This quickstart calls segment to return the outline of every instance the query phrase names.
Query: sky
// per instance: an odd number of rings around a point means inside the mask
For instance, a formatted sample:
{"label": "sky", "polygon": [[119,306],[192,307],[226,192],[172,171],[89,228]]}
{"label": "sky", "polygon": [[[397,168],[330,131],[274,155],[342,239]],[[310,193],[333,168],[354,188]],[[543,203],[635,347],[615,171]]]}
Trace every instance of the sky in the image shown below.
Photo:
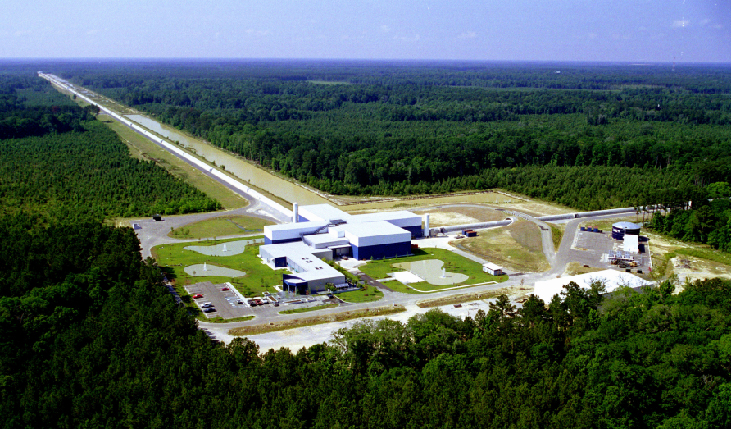
{"label": "sky", "polygon": [[302,0],[45,0],[3,0],[3,12],[0,16],[0,58],[285,58],[513,61],[665,62],[714,62],[731,63],[731,0]]}

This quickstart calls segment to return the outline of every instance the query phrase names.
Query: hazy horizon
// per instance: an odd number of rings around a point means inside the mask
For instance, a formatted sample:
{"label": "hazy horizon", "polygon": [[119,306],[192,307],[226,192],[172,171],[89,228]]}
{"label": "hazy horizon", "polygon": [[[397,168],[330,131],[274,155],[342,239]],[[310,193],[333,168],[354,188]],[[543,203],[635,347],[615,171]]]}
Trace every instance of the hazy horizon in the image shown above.
{"label": "hazy horizon", "polygon": [[116,2],[102,4],[88,0],[59,0],[50,5],[32,1],[8,0],[5,9],[12,12],[0,16],[0,58],[37,59],[210,59],[424,61],[635,63],[731,63],[731,4],[710,0],[685,1],[635,0],[551,0],[540,3],[523,0],[508,2],[467,0],[462,2],[395,0],[389,2],[361,0],[324,0],[314,3],[285,0],[276,4],[225,0],[214,3],[178,3],[165,0]]}

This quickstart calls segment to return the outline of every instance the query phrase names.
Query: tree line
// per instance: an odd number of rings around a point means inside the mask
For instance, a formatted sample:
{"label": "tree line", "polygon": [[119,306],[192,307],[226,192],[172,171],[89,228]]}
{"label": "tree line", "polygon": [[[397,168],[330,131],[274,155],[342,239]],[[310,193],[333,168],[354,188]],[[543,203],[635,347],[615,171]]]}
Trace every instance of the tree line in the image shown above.
{"label": "tree line", "polygon": [[[561,65],[559,74],[555,73],[557,65],[460,64],[300,63],[251,64],[238,62],[206,63],[175,62],[89,65],[61,68],[59,74],[156,116],[159,120],[207,139],[212,143],[283,174],[334,194],[410,194],[486,188],[495,182],[483,179],[499,171],[518,180],[504,183],[508,190],[533,194],[556,194],[576,208],[629,205],[635,197],[621,188],[649,187],[649,192],[675,187],[681,182],[701,187],[717,181],[729,181],[731,101],[728,96],[731,80],[720,66],[681,67],[674,71],[658,67],[648,71],[626,66]],[[626,168],[645,171],[645,179],[628,183],[622,180],[604,183],[616,193],[612,199],[602,195],[590,201],[568,188],[546,193],[543,183],[519,180],[537,169],[562,167],[588,173],[580,179],[593,182],[591,175],[609,166],[609,177],[621,177]],[[671,183],[655,180],[667,176],[675,177]],[[526,171],[525,175],[511,173],[515,170]]]}
{"label": "tree line", "polygon": [[18,73],[0,77],[0,87],[5,93],[0,93],[0,197],[5,202],[0,211],[11,213],[23,211],[60,215],[75,214],[82,218],[87,213],[98,219],[120,216],[184,213],[217,210],[221,205],[153,163],[132,158],[127,148],[113,131],[96,121],[90,108],[83,109],[55,91],[50,84],[31,74]]}

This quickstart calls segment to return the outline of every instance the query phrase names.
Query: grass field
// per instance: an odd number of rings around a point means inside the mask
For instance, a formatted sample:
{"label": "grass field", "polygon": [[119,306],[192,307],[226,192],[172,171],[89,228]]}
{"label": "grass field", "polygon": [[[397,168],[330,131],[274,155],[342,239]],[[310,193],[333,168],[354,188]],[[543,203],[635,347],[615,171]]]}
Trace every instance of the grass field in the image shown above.
{"label": "grass field", "polygon": [[[481,264],[444,249],[428,248],[416,250],[414,256],[374,261],[369,262],[360,268],[362,272],[376,279],[388,278],[388,273],[402,271],[394,265],[403,262],[412,262],[437,259],[443,261],[446,271],[464,274],[468,276],[467,281],[454,285],[433,285],[426,282],[420,282],[411,284],[414,288],[426,291],[436,291],[461,285],[468,286],[474,284],[495,281],[499,282],[507,280],[507,276],[495,277],[483,272]],[[407,293],[421,293],[408,288],[399,282],[387,282],[383,284],[397,291]]]}
{"label": "grass field", "polygon": [[[195,243],[181,243],[160,245],[152,248],[152,256],[164,270],[169,278],[175,279],[176,289],[181,295],[186,294],[182,286],[205,281],[216,283],[230,282],[246,297],[258,296],[265,292],[275,293],[273,285],[282,284],[282,270],[275,271],[263,264],[257,256],[259,244],[248,245],[243,253],[230,256],[209,256],[184,248],[191,245],[213,245],[235,240],[235,239],[227,240],[208,240]],[[217,276],[190,276],[183,270],[187,266],[197,264],[204,264],[220,266],[242,271],[247,274],[236,278]]]}
{"label": "grass field", "polygon": [[370,286],[364,289],[336,294],[336,297],[341,299],[346,302],[351,303],[360,303],[377,301],[383,298],[383,292],[378,289]]}
{"label": "grass field", "polygon": [[225,319],[219,316],[214,317],[210,318],[205,317],[203,313],[200,313],[200,317],[198,317],[198,320],[205,322],[217,323],[221,323],[240,322],[251,320],[256,317],[252,315],[239,317],[229,319]]}
{"label": "grass field", "polygon": [[510,294],[510,289],[499,289],[485,292],[466,294],[454,295],[446,297],[420,301],[416,304],[419,308],[430,308],[453,304],[457,304],[479,300],[495,298],[502,294]]}
{"label": "grass field", "polygon": [[237,336],[256,335],[271,332],[335,322],[340,322],[359,318],[370,317],[375,317],[404,312],[406,311],[405,307],[398,305],[394,306],[371,308],[361,310],[344,312],[321,316],[315,316],[285,321],[273,322],[267,325],[254,325],[230,329],[228,334]]}
{"label": "grass field", "polygon": [[272,222],[258,217],[240,216],[223,216],[193,223],[175,229],[168,234],[169,237],[179,239],[196,239],[209,238],[257,233],[262,233],[264,225],[272,225]]}
{"label": "grass field", "polygon": [[198,170],[169,152],[107,115],[99,115],[98,119],[118,134],[122,142],[126,144],[130,151],[130,155],[136,158],[155,162],[171,174],[200,190],[210,197],[220,202],[225,209],[234,209],[248,206],[248,201],[234,193],[223,185],[207,176]]}
{"label": "grass field", "polygon": [[499,190],[485,191],[463,192],[454,194],[440,195],[417,196],[391,199],[381,198],[369,201],[359,197],[336,196],[337,200],[346,205],[340,209],[350,213],[362,213],[376,210],[413,209],[446,204],[461,204],[465,203],[476,204],[482,204],[502,208],[507,208],[521,211],[533,216],[552,215],[572,212],[572,209],[556,204],[533,200],[525,196],[506,194]]}
{"label": "grass field", "polygon": [[559,250],[563,235],[565,226],[563,224],[559,226],[551,224],[548,225],[551,227],[552,233],[552,239],[554,247],[555,250]]}
{"label": "grass field", "polygon": [[520,221],[506,227],[481,231],[479,237],[467,238],[450,243],[456,247],[474,254],[503,267],[520,272],[541,272],[551,269],[542,250],[542,244],[540,228],[532,222]]}
{"label": "grass field", "polygon": [[447,208],[437,208],[428,211],[430,218],[430,227],[448,226],[457,225],[464,225],[474,223],[503,220],[507,217],[505,213],[486,207],[482,208],[472,207],[449,207]]}
{"label": "grass field", "polygon": [[593,272],[597,272],[605,270],[605,268],[585,267],[577,262],[571,262],[566,265],[565,271],[566,275],[572,276],[577,275]]}

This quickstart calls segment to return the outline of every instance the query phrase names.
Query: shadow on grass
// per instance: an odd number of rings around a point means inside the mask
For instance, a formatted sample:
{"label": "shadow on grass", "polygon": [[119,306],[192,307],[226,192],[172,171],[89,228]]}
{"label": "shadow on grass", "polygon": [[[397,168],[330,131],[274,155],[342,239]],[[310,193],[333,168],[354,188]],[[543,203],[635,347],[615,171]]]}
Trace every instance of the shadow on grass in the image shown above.
{"label": "shadow on grass", "polygon": [[169,281],[171,281],[177,278],[177,276],[175,273],[175,269],[172,267],[160,267],[161,270]]}

